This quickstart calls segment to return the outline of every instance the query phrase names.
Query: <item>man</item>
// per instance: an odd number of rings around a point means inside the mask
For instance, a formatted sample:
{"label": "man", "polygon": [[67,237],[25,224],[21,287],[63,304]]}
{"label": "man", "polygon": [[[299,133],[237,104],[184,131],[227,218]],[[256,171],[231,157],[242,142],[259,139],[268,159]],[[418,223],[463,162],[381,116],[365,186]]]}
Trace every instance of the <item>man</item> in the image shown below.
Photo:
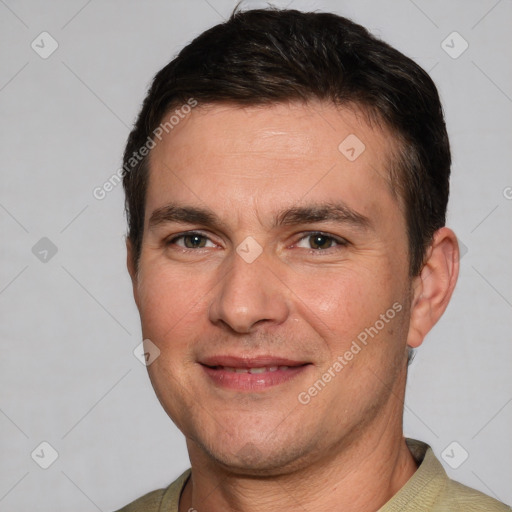
{"label": "man", "polygon": [[333,14],[277,10],[237,11],[230,20],[203,33],[156,75],[125,149],[124,180],[128,221],[127,262],[140,315],[151,382],[164,409],[185,435],[192,468],[167,488],[143,496],[122,511],[347,511],[499,511],[511,508],[449,479],[428,445],[403,438],[402,420],[408,358],[445,311],[457,280],[459,254],[456,235],[444,225],[449,186],[450,151],[439,98],[433,82],[419,66],[354,23]]}

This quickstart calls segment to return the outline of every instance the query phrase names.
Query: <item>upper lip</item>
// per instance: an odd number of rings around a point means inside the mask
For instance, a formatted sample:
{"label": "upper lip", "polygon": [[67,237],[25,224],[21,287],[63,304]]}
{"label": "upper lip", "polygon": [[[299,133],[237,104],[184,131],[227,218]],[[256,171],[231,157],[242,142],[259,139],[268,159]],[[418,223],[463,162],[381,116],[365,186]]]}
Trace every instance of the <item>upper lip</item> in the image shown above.
{"label": "upper lip", "polygon": [[215,356],[209,357],[200,360],[199,362],[205,366],[214,367],[219,366],[235,368],[256,368],[282,366],[287,366],[291,367],[304,365],[309,363],[306,361],[301,361],[280,357],[268,355],[255,356],[251,357],[245,357],[225,355],[219,355]]}

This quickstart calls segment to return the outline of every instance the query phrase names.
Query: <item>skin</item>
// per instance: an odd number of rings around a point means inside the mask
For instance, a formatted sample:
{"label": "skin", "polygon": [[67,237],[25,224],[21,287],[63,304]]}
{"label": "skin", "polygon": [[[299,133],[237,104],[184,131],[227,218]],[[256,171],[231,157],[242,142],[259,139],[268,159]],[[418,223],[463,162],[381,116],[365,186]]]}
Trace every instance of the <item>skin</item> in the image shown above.
{"label": "skin", "polygon": [[[381,128],[369,126],[360,112],[318,102],[257,107],[214,105],[198,106],[151,151],[149,185],[146,200],[144,235],[138,273],[134,266],[129,240],[127,261],[144,336],[158,346],[161,354],[148,368],[152,384],[165,410],[185,435],[193,471],[180,500],[180,512],[193,507],[199,511],[324,510],[366,511],[378,509],[404,485],[417,468],[401,433],[405,389],[407,347],[418,347],[446,308],[458,275],[458,247],[455,235],[448,227],[437,231],[420,275],[410,278],[406,224],[400,201],[391,193],[387,171],[391,136]],[[241,391],[217,386],[206,374],[199,361],[219,353],[248,357],[264,353],[310,363],[294,379],[260,390]],[[368,219],[367,227],[331,220],[274,225],[277,213],[290,208],[341,202]],[[305,406],[298,400],[351,346],[361,332],[372,325],[396,303],[403,307]],[[216,214],[221,224],[212,226],[197,222],[167,222],[149,226],[152,213],[170,203],[206,209]],[[365,151],[354,161],[349,161],[337,148],[349,134],[355,134],[365,145]],[[244,260],[236,250],[249,235],[263,250],[251,264]],[[202,248],[187,248],[179,234],[199,231]],[[312,235],[319,232],[334,238],[321,238],[321,249]]]}

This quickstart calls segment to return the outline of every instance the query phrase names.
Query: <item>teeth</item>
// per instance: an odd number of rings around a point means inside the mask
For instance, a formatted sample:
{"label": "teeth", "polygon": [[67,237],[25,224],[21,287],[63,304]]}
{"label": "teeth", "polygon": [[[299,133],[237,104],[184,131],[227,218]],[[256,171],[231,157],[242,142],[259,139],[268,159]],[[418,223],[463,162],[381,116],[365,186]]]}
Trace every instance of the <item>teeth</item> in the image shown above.
{"label": "teeth", "polygon": [[257,374],[262,373],[267,371],[267,368],[263,367],[259,367],[261,368],[251,368],[249,369],[249,373],[253,374]]}
{"label": "teeth", "polygon": [[243,374],[243,373],[258,374],[266,372],[275,372],[279,370],[286,370],[290,367],[286,366],[276,366],[268,367],[246,368],[242,368],[226,367],[218,366],[217,368],[225,371]]}

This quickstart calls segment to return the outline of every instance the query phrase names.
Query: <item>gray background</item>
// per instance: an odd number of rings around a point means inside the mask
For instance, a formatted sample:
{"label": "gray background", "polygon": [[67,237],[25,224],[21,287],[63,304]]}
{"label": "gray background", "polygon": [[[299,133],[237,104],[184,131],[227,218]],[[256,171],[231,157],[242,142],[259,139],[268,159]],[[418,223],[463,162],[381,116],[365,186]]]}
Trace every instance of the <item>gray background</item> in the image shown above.
{"label": "gray background", "polygon": [[[120,166],[122,147],[152,76],[197,34],[228,16],[236,2],[226,0],[142,1],[61,0],[51,2],[0,0],[0,131],[2,182],[0,197],[1,252],[0,279],[1,334],[0,385],[0,511],[109,511],[146,492],[167,484],[189,465],[184,440],[155,399],[144,367],[132,354],[140,339],[140,326],[125,265],[123,195],[120,184],[101,201],[92,195]],[[451,477],[512,504],[512,375],[512,284],[512,176],[510,172],[512,119],[512,4],[510,0],[454,1],[330,1],[306,2],[286,0],[275,5],[331,11],[351,17],[419,62],[436,80],[444,103],[454,157],[449,223],[467,249],[461,261],[460,281],[448,310],[419,351],[411,367],[405,411],[405,434],[429,442],[438,456],[455,440],[443,462]],[[31,46],[32,40],[47,52],[51,42],[40,33],[47,30],[60,46],[45,60]],[[48,470],[37,465],[51,462],[51,449],[38,446],[46,440],[59,454]],[[470,46],[454,59],[465,43],[456,35],[444,40],[456,30]],[[449,467],[464,458],[464,449],[470,455],[456,470]],[[53,254],[42,237],[48,237],[58,250]],[[258,7],[264,2],[244,2]]]}

